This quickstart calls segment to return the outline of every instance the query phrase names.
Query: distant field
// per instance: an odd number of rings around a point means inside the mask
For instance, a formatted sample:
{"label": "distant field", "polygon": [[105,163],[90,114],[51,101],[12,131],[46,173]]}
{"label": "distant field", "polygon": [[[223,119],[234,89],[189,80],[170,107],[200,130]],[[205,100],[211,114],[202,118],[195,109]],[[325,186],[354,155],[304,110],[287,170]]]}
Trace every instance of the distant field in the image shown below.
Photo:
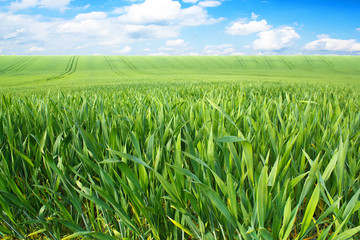
{"label": "distant field", "polygon": [[340,83],[359,85],[360,75],[360,57],[344,56],[231,56],[217,57],[199,56],[195,57],[191,56],[154,57],[132,56],[127,57],[115,56],[0,56],[0,88],[37,88],[41,86],[48,87],[71,87],[78,86],[131,84],[139,82],[150,84],[164,84],[196,82],[246,82],[250,81],[296,83],[302,82],[313,83],[325,83],[329,84]]}
{"label": "distant field", "polygon": [[84,56],[32,57],[0,56],[0,239],[86,239],[111,240],[122,239],[157,240],[190,239],[213,240],[221,239],[254,240],[290,239],[303,240],[333,240],[360,239],[360,57],[291,56],[287,57],[244,56],[236,57],[148,57]]}

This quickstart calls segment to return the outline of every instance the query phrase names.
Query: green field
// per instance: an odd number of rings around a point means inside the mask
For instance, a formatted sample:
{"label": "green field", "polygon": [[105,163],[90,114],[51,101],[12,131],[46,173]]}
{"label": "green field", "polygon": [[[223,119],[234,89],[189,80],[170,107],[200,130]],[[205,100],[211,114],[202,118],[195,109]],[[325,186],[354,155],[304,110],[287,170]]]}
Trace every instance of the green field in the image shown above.
{"label": "green field", "polygon": [[342,56],[252,56],[202,57],[35,56],[0,56],[0,238],[9,239],[225,239],[337,239],[360,239],[360,57]]}
{"label": "green field", "polygon": [[51,87],[55,88],[64,87],[78,87],[102,85],[147,84],[180,84],[192,82],[196,83],[223,82],[245,82],[254,81],[259,82],[304,83],[323,83],[330,84],[337,83],[359,85],[360,71],[360,58],[348,56],[327,57],[323,56],[235,56],[213,57],[202,56],[196,57],[185,56],[179,57],[154,57],[132,56],[126,57],[106,56],[0,56],[0,88],[26,88]]}

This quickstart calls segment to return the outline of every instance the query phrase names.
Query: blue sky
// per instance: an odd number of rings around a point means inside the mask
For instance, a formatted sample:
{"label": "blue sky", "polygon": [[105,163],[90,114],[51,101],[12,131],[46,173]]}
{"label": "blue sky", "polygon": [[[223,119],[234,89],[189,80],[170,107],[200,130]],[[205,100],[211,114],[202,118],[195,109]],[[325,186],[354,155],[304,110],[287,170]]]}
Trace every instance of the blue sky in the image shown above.
{"label": "blue sky", "polygon": [[196,0],[111,0],[97,1],[75,0],[0,0],[0,55],[66,55],[70,54],[89,55],[105,54],[110,55],[295,55],[332,54],[341,55],[360,55],[360,0],[354,0]]}

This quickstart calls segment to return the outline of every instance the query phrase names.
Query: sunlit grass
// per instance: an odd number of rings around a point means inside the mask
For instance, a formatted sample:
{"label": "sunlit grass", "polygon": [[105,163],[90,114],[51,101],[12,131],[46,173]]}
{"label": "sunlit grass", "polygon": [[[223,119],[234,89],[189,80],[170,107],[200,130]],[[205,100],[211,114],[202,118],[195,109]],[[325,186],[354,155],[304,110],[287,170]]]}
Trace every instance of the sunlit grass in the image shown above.
{"label": "sunlit grass", "polygon": [[[79,237],[98,239],[335,239],[356,239],[360,230],[360,178],[360,98],[357,85],[333,84],[310,82],[243,81],[235,82],[235,78],[230,81],[212,81],[156,82],[141,80],[120,84],[77,87],[61,86],[61,90],[41,88],[25,92],[18,89],[3,89],[0,100],[0,197],[0,238],[17,239],[69,239]],[[81,57],[73,74],[80,70]],[[65,76],[58,81],[67,81]]]}

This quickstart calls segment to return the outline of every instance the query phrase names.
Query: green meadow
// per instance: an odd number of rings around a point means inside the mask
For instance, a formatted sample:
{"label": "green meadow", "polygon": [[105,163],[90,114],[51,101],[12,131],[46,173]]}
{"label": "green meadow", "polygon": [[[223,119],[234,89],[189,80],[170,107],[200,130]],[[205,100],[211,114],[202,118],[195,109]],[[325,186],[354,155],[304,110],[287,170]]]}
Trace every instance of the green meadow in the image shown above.
{"label": "green meadow", "polygon": [[191,56],[155,57],[131,56],[0,56],[0,238],[7,239],[225,239],[265,240],[276,239],[330,239],[335,240],[360,239],[360,57],[352,56],[229,56],[223,57]]}
{"label": "green meadow", "polygon": [[1,89],[16,88],[33,89],[37,90],[41,87],[50,88],[64,88],[69,87],[73,89],[77,87],[81,88],[93,86],[109,86],[134,84],[139,86],[143,84],[158,85],[178,85],[192,83],[216,83],[220,82],[243,83],[264,83],[269,82],[293,84],[302,83],[346,84],[359,85],[360,65],[360,58],[355,56],[338,56],[334,57],[318,56],[215,56],[191,56],[155,57],[133,56],[124,57],[114,56],[0,56],[0,85]]}

